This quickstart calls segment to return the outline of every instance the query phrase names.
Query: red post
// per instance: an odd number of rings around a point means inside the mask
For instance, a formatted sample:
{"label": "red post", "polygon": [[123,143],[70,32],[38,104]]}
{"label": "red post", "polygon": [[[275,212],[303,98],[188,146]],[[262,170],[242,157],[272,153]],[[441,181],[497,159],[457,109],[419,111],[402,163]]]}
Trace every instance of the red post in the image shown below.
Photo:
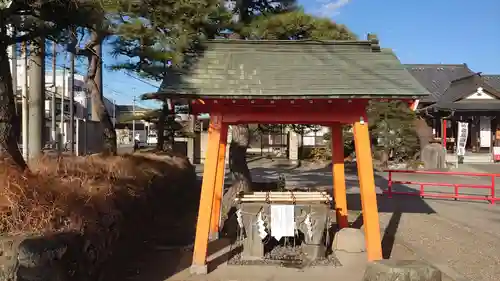
{"label": "red post", "polygon": [[388,174],[388,197],[391,198],[392,198],[392,171],[389,171]]}
{"label": "red post", "polygon": [[490,203],[493,204],[495,204],[496,200],[495,199],[496,196],[495,191],[495,175],[491,175],[491,199]]}
{"label": "red post", "polygon": [[447,152],[446,146],[447,142],[447,121],[448,120],[444,119],[442,121],[442,128],[443,126],[442,133],[442,142],[443,146]]}
{"label": "red post", "polygon": [[[495,181],[500,174],[481,173],[461,172],[430,171],[389,170],[385,170],[388,174],[388,188],[383,193],[388,195],[390,199],[394,194],[399,195],[405,195],[418,196],[430,198],[448,198],[456,200],[462,199],[487,201],[491,204],[495,204],[500,198],[496,198]],[[487,177],[491,178],[491,184],[465,184],[442,182],[426,182],[412,181],[392,180],[392,173],[417,174],[442,175],[455,176]],[[490,195],[464,195],[460,194],[460,188],[486,189],[490,190]],[[425,186],[454,187],[454,193],[425,193]],[[418,185],[420,190],[412,191],[392,191],[393,184]]]}

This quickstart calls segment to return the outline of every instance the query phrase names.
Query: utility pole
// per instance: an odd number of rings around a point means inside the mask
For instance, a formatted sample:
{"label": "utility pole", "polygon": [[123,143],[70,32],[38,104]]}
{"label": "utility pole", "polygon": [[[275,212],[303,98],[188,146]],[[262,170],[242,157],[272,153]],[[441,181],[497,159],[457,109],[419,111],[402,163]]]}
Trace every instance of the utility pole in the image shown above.
{"label": "utility pole", "polygon": [[64,151],[63,150],[65,146],[64,137],[64,131],[65,126],[64,117],[64,102],[66,91],[66,59],[65,62],[63,66],[62,79],[63,79],[62,86],[61,100],[60,115],[60,126],[61,130],[60,137],[60,151]]}
{"label": "utility pole", "polygon": [[44,128],[46,127],[45,104],[45,54],[44,45],[45,47],[45,38],[39,37],[34,40],[30,54],[31,58],[30,63],[29,100],[29,153],[30,159],[38,159],[42,154],[42,150],[44,146]]}
{"label": "utility pole", "polygon": [[70,70],[71,74],[70,79],[70,83],[71,85],[69,91],[69,127],[68,131],[69,139],[69,150],[72,155],[75,151],[74,146],[74,125],[75,127],[74,118],[75,120],[74,111],[74,94],[75,74],[75,55],[72,53],[70,53]]}
{"label": "utility pole", "polygon": [[136,98],[134,95],[133,100],[132,109],[133,113],[132,128],[132,132],[134,143],[135,141],[135,124],[136,126],[135,117],[135,110]]}
{"label": "utility pole", "polygon": [[54,41],[53,44],[53,50],[52,71],[52,84],[53,90],[51,100],[51,105],[50,110],[51,108],[51,135],[53,144],[57,144],[56,112],[56,99],[57,89],[56,82],[57,68],[56,64],[57,58],[57,45]]}
{"label": "utility pole", "polygon": [[28,122],[29,114],[28,99],[27,101],[28,95],[28,50],[27,43],[23,41],[23,50],[24,54],[23,61],[23,74],[24,74],[22,86],[22,97],[21,95],[22,101],[22,153],[25,160],[28,160]]}

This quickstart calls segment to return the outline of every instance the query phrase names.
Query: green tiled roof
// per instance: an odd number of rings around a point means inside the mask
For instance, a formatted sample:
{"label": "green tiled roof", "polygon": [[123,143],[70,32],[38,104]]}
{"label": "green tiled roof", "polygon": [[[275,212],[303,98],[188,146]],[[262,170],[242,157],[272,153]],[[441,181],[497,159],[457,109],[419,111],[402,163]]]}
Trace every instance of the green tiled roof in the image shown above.
{"label": "green tiled roof", "polygon": [[383,98],[413,98],[429,95],[428,91],[408,72],[391,50],[379,48],[378,40],[364,41],[326,41],[244,40],[212,40],[206,42],[205,49],[189,71],[181,74],[170,74],[155,95],[239,98],[356,98],[368,97]]}

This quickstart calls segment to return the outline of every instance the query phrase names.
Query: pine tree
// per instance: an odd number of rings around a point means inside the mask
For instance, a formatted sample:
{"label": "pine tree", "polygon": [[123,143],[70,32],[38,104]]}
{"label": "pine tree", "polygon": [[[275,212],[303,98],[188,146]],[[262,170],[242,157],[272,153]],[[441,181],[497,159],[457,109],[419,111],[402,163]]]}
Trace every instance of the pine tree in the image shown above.
{"label": "pine tree", "polygon": [[92,120],[100,122],[103,130],[104,141],[103,154],[117,155],[117,135],[109,113],[106,108],[104,100],[102,75],[103,69],[103,58],[102,46],[106,39],[113,34],[115,28],[117,23],[117,19],[128,13],[131,8],[130,2],[119,0],[113,0],[105,1],[93,0],[79,3],[78,11],[72,15],[76,19],[71,25],[64,37],[57,38],[59,44],[66,45],[69,52],[77,56],[87,60],[87,72],[85,76],[86,87],[90,92],[92,112]]}
{"label": "pine tree", "polygon": [[[189,67],[195,57],[193,55],[201,46],[201,41],[207,38],[214,38],[227,26],[231,19],[231,14],[222,6],[218,0],[188,1],[162,0],[147,0],[129,10],[127,17],[121,17],[116,25],[115,33],[111,43],[113,47],[113,55],[118,58],[128,58],[124,61],[113,65],[111,69],[129,71],[141,77],[158,81],[162,81],[170,74],[178,71],[182,71]],[[158,120],[158,149],[169,150],[173,141],[173,134],[169,133],[165,139],[163,131],[171,132],[175,128],[170,126],[175,116],[178,103],[174,100],[160,98],[163,103]]]}
{"label": "pine tree", "polygon": [[401,161],[413,158],[419,150],[420,144],[415,125],[416,117],[415,113],[408,107],[408,104],[402,101],[386,101],[382,102],[378,101],[371,103],[368,109],[368,116],[374,152],[379,154],[383,165],[387,165],[389,159],[396,161]]}
{"label": "pine tree", "polygon": [[321,18],[305,13],[301,8],[294,11],[283,13],[270,17],[263,15],[256,18],[249,25],[242,29],[242,33],[246,38],[255,39],[278,40],[349,40],[356,39],[356,36],[345,26],[334,22],[327,18]]}

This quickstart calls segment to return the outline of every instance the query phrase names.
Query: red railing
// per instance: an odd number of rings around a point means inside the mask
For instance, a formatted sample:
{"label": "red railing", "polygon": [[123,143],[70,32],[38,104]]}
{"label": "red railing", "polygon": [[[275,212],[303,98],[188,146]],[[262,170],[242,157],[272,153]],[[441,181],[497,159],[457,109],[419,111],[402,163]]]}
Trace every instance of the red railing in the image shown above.
{"label": "red railing", "polygon": [[[388,195],[390,199],[394,194],[399,195],[412,195],[424,197],[439,198],[451,198],[456,200],[460,199],[473,200],[486,200],[493,204],[500,199],[496,197],[495,190],[495,178],[500,176],[500,174],[479,173],[461,172],[422,171],[400,170],[387,170],[384,172],[388,172],[388,189],[383,192]],[[486,177],[490,179],[490,184],[476,184],[456,183],[434,182],[408,181],[393,180],[393,173],[412,174],[437,175],[450,176]],[[490,195],[464,195],[459,193],[459,188],[487,189],[490,191]],[[448,187],[453,187],[453,193],[431,193],[425,192],[425,186],[439,187],[437,186]],[[420,190],[414,192],[404,191],[393,191],[393,184],[418,185]]]}

